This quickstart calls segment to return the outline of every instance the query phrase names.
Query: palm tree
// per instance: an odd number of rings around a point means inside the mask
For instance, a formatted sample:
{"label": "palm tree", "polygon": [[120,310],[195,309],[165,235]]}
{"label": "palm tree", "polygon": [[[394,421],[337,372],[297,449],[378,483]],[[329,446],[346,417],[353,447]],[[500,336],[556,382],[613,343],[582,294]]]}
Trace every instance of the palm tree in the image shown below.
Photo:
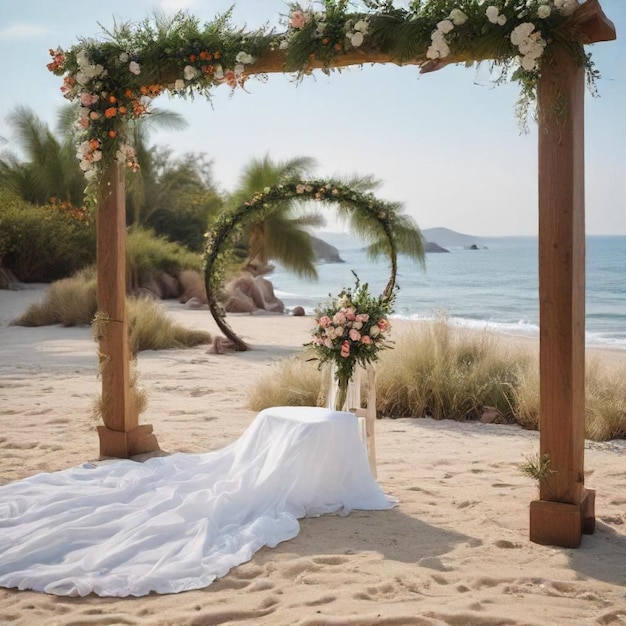
{"label": "palm tree", "polygon": [[25,161],[20,160],[14,152],[8,152],[0,158],[0,184],[31,203],[41,205],[49,203],[52,197],[78,207],[82,205],[85,181],[76,159],[73,133],[62,133],[63,141],[57,140],[46,124],[39,119],[34,112],[27,107],[19,106],[6,119],[13,129],[18,145],[26,157]]}
{"label": "palm tree", "polygon": [[[252,223],[247,229],[243,242],[239,242],[246,255],[244,263],[247,270],[254,274],[268,273],[270,260],[276,260],[293,272],[300,276],[313,279],[317,278],[316,257],[308,229],[325,223],[320,214],[308,211],[295,199],[283,200],[277,210],[263,220]],[[310,175],[316,166],[315,160],[309,157],[300,156],[284,161],[274,161],[266,154],[263,158],[253,160],[244,168],[237,188],[230,196],[229,205],[234,207],[240,205],[265,188],[296,179],[300,180]]]}

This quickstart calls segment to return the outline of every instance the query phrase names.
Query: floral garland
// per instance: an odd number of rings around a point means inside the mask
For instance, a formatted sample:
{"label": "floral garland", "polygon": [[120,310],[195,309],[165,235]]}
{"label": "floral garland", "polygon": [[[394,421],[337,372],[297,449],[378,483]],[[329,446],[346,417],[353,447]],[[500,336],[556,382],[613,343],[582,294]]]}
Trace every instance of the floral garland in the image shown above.
{"label": "floral garland", "polygon": [[226,212],[221,215],[212,229],[206,233],[207,242],[205,254],[205,278],[209,309],[220,330],[232,341],[239,350],[246,350],[247,346],[232,330],[225,321],[217,301],[224,279],[224,274],[232,253],[232,246],[228,245],[231,238],[241,232],[246,223],[261,221],[274,212],[281,201],[287,199],[313,200],[337,204],[349,211],[357,212],[371,224],[371,233],[377,227],[382,231],[388,244],[387,249],[390,261],[391,271],[389,280],[381,296],[381,301],[392,303],[396,286],[397,264],[397,257],[393,232],[393,226],[397,213],[397,205],[383,201],[368,193],[361,193],[340,182],[333,179],[289,182],[266,188],[232,211]]}
{"label": "floral garland", "polygon": [[337,383],[339,392],[336,399],[336,410],[343,410],[346,399],[349,382],[353,377],[357,364],[364,367],[377,360],[379,351],[391,347],[386,334],[391,329],[388,317],[392,310],[393,298],[377,297],[371,295],[367,284],[362,284],[355,273],[356,283],[355,288],[344,288],[336,298],[323,308],[318,309],[311,342],[305,345],[311,348],[319,361],[320,368],[327,363],[332,363],[334,367],[334,376]]}
{"label": "floral garland", "polygon": [[231,26],[229,13],[201,27],[195,18],[179,12],[171,21],[144,22],[135,29],[125,26],[118,27],[105,42],[86,40],[68,50],[50,50],[49,70],[64,78],[61,90],[66,98],[80,105],[76,126],[79,138],[77,157],[88,181],[98,183],[104,166],[114,160],[136,171],[139,167],[134,149],[127,136],[127,126],[149,112],[152,100],[164,92],[185,97],[199,93],[209,97],[213,87],[225,84],[232,89],[243,88],[249,76],[263,71],[262,56],[279,51],[284,55],[284,70],[301,77],[311,72],[314,65],[321,63],[327,72],[342,55],[356,51],[378,51],[401,63],[415,63],[427,71],[447,62],[468,62],[490,60],[502,69],[502,79],[517,80],[521,86],[520,113],[526,112],[533,100],[543,58],[549,43],[559,41],[568,45],[587,69],[588,80],[593,87],[598,74],[581,44],[577,43],[575,26],[568,26],[572,15],[579,5],[577,0],[414,0],[406,10],[394,7],[391,0],[362,0],[368,12],[348,12],[348,0],[323,0],[317,7],[291,4],[285,32],[277,34],[267,28],[247,33]]}

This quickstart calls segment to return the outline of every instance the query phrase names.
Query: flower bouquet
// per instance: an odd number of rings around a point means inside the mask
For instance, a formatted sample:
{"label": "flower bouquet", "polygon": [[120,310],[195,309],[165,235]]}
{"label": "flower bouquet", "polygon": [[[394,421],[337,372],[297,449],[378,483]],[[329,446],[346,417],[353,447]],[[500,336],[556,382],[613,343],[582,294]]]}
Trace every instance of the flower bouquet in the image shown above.
{"label": "flower bouquet", "polygon": [[336,401],[336,410],[342,410],[346,399],[349,382],[352,378],[357,364],[364,367],[378,358],[378,352],[382,349],[391,347],[387,334],[390,328],[388,317],[391,311],[394,297],[386,298],[382,296],[375,297],[370,294],[367,283],[361,284],[357,275],[353,273],[356,279],[355,288],[344,288],[336,299],[327,306],[316,311],[316,325],[313,331],[312,341],[304,345],[312,347],[321,368],[326,363],[333,363],[338,390]]}

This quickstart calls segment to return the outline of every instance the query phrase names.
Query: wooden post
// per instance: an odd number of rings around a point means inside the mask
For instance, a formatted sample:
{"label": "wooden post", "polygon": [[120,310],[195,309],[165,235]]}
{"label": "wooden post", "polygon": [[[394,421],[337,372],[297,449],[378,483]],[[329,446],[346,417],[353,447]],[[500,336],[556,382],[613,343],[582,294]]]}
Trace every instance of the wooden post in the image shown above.
{"label": "wooden post", "polygon": [[585,391],[585,306],[584,101],[585,78],[583,68],[578,66],[570,51],[556,44],[544,64],[538,90],[539,132],[539,260],[540,338],[540,455],[549,455],[551,473],[540,481],[540,500],[530,503],[530,538],[534,542],[567,547],[578,547],[583,530],[593,530],[594,508],[592,495],[584,489]]}
{"label": "wooden post", "polygon": [[138,415],[130,370],[130,357],[126,303],[126,229],[124,167],[114,163],[104,172],[101,190],[101,199],[97,215],[97,295],[100,329],[99,345],[102,383],[102,417],[105,425],[98,427],[100,442],[100,456],[128,458],[133,455],[159,450],[158,443],[150,425],[138,426]]}
{"label": "wooden post", "polygon": [[[530,539],[536,543],[566,547],[579,547],[583,533],[593,533],[595,528],[595,492],[584,488],[585,392],[585,250],[584,157],[584,106],[585,74],[569,49],[555,42],[543,64],[538,88],[539,194],[539,288],[540,310],[540,456],[549,456],[551,473],[541,479],[539,500],[530,503]],[[577,10],[573,19],[582,42],[590,43],[615,39],[615,27],[603,13],[597,0],[589,0]]]}

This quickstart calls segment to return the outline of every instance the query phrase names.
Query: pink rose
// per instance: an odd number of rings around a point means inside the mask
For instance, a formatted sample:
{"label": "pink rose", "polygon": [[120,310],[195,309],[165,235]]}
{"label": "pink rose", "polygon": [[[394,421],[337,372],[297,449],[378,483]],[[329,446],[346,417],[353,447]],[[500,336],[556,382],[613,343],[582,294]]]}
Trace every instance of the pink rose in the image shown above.
{"label": "pink rose", "polygon": [[346,358],[350,355],[350,346],[349,342],[346,340],[342,343],[340,353],[341,357]]}
{"label": "pink rose", "polygon": [[234,89],[236,87],[238,83],[237,78],[233,70],[227,70],[224,75],[224,80],[228,86]]}
{"label": "pink rose", "polygon": [[307,21],[305,16],[302,11],[294,11],[290,17],[290,26],[295,29],[300,29],[304,27]]}
{"label": "pink rose", "polygon": [[380,329],[383,333],[384,332],[389,329],[390,325],[388,321],[383,318],[378,321],[377,325]]}
{"label": "pink rose", "polygon": [[98,95],[93,95],[87,92],[82,92],[80,98],[81,105],[85,107],[89,107],[90,106],[98,101]]}
{"label": "pink rose", "polygon": [[351,329],[349,332],[349,338],[353,341],[358,342],[361,338],[361,334],[355,329]]}
{"label": "pink rose", "polygon": [[363,335],[361,338],[361,343],[368,345],[370,345],[372,344],[372,340],[370,336],[368,335]]}
{"label": "pink rose", "polygon": [[351,321],[355,321],[356,315],[354,309],[350,308],[346,309],[345,309],[344,313],[347,320]]}
{"label": "pink rose", "polygon": [[369,319],[369,314],[358,314],[355,319],[359,322],[367,322]]}
{"label": "pink rose", "polygon": [[333,316],[333,323],[337,324],[338,325],[344,325],[346,321],[346,318],[344,314],[340,311]]}
{"label": "pink rose", "polygon": [[331,322],[330,318],[328,316],[324,315],[325,316],[320,317],[318,321],[317,322],[320,327],[325,328],[329,326]]}

